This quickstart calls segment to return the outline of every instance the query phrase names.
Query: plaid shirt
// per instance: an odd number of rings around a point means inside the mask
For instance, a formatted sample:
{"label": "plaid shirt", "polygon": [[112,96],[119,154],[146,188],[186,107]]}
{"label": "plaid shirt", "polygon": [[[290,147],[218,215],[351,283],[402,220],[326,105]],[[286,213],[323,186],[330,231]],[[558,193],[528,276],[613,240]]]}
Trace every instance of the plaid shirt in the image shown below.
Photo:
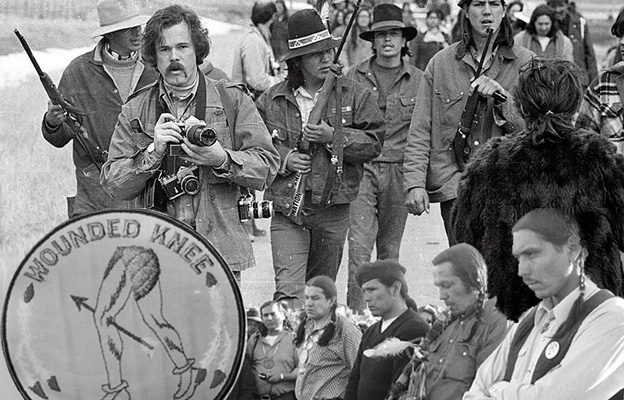
{"label": "plaid shirt", "polygon": [[593,131],[605,136],[615,142],[623,142],[618,144],[618,148],[621,153],[624,145],[624,136],[623,123],[624,115],[622,107],[622,101],[624,94],[624,62],[621,62],[604,71],[598,78],[588,89],[585,94],[576,123],[577,127]]}
{"label": "plaid shirt", "polygon": [[318,341],[327,325],[315,330],[313,320],[308,320],[305,326],[305,340],[300,347],[299,360],[299,367],[295,390],[297,399],[313,400],[341,398],[344,396],[350,372],[355,362],[362,335],[360,328],[347,318],[337,315],[334,336],[326,346],[318,346]]}

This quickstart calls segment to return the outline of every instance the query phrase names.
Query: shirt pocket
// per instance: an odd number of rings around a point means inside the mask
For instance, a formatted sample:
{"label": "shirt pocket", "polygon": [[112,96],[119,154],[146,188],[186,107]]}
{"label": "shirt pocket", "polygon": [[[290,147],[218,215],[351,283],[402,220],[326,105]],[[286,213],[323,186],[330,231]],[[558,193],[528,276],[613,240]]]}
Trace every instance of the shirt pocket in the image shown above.
{"label": "shirt pocket", "polygon": [[435,89],[434,93],[435,103],[436,103],[434,109],[439,114],[434,116],[433,122],[443,128],[457,127],[462,114],[464,105],[462,101],[461,101],[464,95],[464,91],[450,90],[445,90]]}
{"label": "shirt pocket", "polygon": [[282,123],[278,121],[266,121],[266,125],[273,142],[277,146],[283,146],[287,147],[292,148],[296,146],[296,142],[300,136],[300,132],[297,132],[293,129],[289,129]]}
{"label": "shirt pocket", "polygon": [[446,363],[446,367],[444,375],[448,379],[454,380],[470,384],[473,381],[476,374],[476,348],[465,342],[456,342],[455,346]]}
{"label": "shirt pocket", "polygon": [[400,120],[403,121],[411,121],[416,101],[416,96],[406,96],[399,99],[400,108],[399,112]]}

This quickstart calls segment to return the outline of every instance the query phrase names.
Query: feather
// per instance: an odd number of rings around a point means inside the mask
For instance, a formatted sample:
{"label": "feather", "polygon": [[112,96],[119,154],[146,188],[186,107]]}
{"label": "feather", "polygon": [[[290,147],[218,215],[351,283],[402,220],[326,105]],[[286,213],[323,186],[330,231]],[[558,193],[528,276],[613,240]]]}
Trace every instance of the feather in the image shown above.
{"label": "feather", "polygon": [[368,349],[363,352],[365,356],[370,358],[381,357],[393,357],[399,355],[405,351],[409,348],[413,348],[415,349],[417,345],[409,341],[401,341],[399,338],[392,337],[385,340],[376,346],[372,349]]}

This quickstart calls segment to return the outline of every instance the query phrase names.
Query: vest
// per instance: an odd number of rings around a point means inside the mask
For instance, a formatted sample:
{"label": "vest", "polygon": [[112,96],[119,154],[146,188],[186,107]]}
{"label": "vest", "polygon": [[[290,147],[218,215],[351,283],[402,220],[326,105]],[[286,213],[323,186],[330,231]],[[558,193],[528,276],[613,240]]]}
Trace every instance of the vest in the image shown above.
{"label": "vest", "polygon": [[[561,325],[555,334],[554,337],[546,347],[539,357],[533,374],[531,380],[532,385],[560,363],[564,358],[576,333],[587,316],[605,301],[614,296],[611,292],[603,289],[596,293],[582,304],[580,314],[567,331],[563,331],[564,325]],[[534,307],[523,321],[519,325],[511,344],[508,356],[505,374],[503,380],[509,382],[513,373],[520,349],[522,348],[534,326],[535,318],[537,307]],[[624,389],[611,398],[611,400],[622,399],[624,394]],[[546,354],[551,352],[558,344],[558,350],[554,355]]]}

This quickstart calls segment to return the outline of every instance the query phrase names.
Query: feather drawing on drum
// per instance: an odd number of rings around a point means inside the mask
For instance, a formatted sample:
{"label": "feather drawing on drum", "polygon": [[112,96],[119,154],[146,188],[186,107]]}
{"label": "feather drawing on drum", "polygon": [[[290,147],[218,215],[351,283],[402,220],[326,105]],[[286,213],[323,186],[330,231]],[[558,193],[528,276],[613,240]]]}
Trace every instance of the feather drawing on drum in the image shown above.
{"label": "feather drawing on drum", "polygon": [[236,378],[242,363],[245,333],[244,307],[235,279],[223,259],[211,244],[189,227],[159,213],[141,210],[98,212],[69,221],[56,228],[34,247],[21,264],[10,285],[3,313],[2,345],[12,377],[22,395],[28,399],[102,399],[107,400],[146,399],[225,399]]}

